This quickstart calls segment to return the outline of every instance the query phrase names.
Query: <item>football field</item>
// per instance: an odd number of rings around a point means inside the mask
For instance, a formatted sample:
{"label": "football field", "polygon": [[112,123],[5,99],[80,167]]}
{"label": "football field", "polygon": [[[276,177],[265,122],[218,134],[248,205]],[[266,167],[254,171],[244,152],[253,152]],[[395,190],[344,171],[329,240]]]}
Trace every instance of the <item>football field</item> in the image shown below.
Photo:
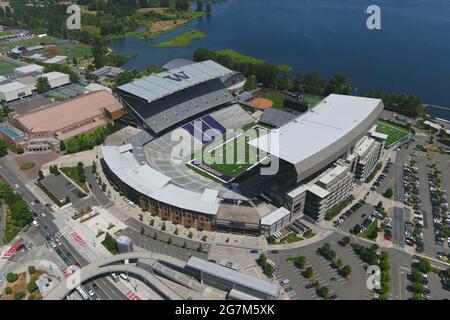
{"label": "football field", "polygon": [[248,142],[256,138],[260,135],[260,131],[254,129],[252,130],[248,130],[241,134],[209,150],[204,150],[202,162],[211,168],[220,172],[230,177],[234,177],[238,176],[246,171],[254,165],[263,160],[267,155],[266,153],[248,144]]}

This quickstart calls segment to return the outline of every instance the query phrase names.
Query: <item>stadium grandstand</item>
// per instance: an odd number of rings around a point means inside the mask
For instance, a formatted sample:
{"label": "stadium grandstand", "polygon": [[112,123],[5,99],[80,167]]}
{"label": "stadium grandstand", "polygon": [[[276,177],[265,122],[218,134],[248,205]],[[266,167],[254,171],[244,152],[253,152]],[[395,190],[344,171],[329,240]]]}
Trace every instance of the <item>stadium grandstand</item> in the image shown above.
{"label": "stadium grandstand", "polygon": [[222,82],[220,78],[234,72],[212,61],[206,61],[182,66],[168,71],[151,75],[134,81],[119,87],[117,93],[129,111],[130,122],[144,129],[157,136],[169,131],[179,125],[190,121],[202,115],[229,104],[235,100]]}
{"label": "stadium grandstand", "polygon": [[[194,63],[180,58],[167,64],[168,71],[151,75],[119,87],[117,93],[128,111],[128,122],[139,129],[123,143],[102,146],[102,167],[108,179],[115,188],[142,208],[173,222],[186,226],[206,230],[271,235],[302,217],[317,221],[321,220],[330,209],[351,194],[356,181],[363,181],[373,170],[383,151],[384,140],[369,133],[383,110],[382,100],[333,94],[325,98],[314,108],[302,114],[288,113],[268,108],[259,122],[253,114],[236,101],[222,80],[234,72],[212,61]],[[262,170],[276,163],[280,164],[275,173],[266,176]],[[245,157],[244,161],[234,156],[227,157],[234,152]],[[211,161],[217,157],[228,160],[222,163]],[[178,138],[180,134],[188,139],[173,139],[174,135]]]}

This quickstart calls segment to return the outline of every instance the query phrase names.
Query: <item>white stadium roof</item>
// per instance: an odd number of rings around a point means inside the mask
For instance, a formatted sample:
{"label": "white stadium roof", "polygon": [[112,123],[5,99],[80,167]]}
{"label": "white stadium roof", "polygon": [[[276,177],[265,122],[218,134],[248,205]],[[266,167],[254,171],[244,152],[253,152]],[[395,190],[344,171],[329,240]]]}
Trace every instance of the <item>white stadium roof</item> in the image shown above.
{"label": "white stadium roof", "polygon": [[[381,100],[377,99],[331,94],[312,110],[293,120],[278,129],[272,131],[268,134],[260,137],[251,141],[250,144],[277,157],[295,165],[297,165],[308,159],[312,159],[318,154],[327,149],[338,152],[340,144],[349,143],[358,135],[362,133],[371,126],[365,126],[366,121],[375,121],[383,109],[383,104]],[[321,159],[314,159],[311,164],[312,165]],[[327,156],[332,151],[327,151],[323,156]]]}
{"label": "white stadium roof", "polygon": [[131,152],[129,144],[121,147],[109,146],[102,146],[102,152],[104,160],[112,172],[123,182],[138,192],[158,201],[183,209],[212,215],[216,215],[219,207],[216,190],[205,189],[203,193],[199,193],[188,190],[171,183],[171,178],[159,172],[147,164],[143,165],[139,163]]}
{"label": "white stadium roof", "polygon": [[150,103],[173,93],[196,85],[201,83],[233,73],[230,69],[224,67],[210,60],[208,61],[200,62],[187,65],[167,71],[150,75],[121,86],[118,89],[145,100]]}

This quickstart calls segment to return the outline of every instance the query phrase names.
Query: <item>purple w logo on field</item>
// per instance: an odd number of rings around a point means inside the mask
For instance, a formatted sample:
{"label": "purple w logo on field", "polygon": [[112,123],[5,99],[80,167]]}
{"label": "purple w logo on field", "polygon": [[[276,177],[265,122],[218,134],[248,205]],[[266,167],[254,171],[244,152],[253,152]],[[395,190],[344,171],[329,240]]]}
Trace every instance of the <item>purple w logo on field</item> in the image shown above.
{"label": "purple w logo on field", "polygon": [[182,81],[190,78],[184,71],[180,71],[182,72],[172,74],[170,75],[164,76],[163,78],[169,79],[175,81],[180,82]]}

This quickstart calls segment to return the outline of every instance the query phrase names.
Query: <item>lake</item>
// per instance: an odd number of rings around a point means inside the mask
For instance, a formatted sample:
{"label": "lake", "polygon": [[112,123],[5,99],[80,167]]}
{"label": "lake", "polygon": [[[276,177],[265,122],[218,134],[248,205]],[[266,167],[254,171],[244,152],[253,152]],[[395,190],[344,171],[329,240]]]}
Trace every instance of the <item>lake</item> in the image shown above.
{"label": "lake", "polygon": [[[126,68],[144,69],[153,63],[161,65],[174,58],[191,58],[195,48],[205,47],[211,50],[230,49],[274,63],[287,64],[300,71],[307,72],[318,71],[328,78],[339,72],[347,73],[356,93],[372,89],[379,89],[391,92],[405,92],[417,95],[427,103],[450,107],[450,0],[379,0],[375,3],[381,7],[381,30],[368,30],[365,23],[369,16],[365,11],[374,1],[356,0],[228,0],[227,3],[213,5],[213,16],[199,19],[170,33],[153,40],[141,40],[132,36],[107,43],[117,53],[136,53],[137,57],[125,64]],[[193,45],[186,47],[152,48],[152,45],[192,28],[197,29],[207,34],[207,38],[195,40]],[[432,109],[427,111],[440,117],[450,119],[450,110]]]}

